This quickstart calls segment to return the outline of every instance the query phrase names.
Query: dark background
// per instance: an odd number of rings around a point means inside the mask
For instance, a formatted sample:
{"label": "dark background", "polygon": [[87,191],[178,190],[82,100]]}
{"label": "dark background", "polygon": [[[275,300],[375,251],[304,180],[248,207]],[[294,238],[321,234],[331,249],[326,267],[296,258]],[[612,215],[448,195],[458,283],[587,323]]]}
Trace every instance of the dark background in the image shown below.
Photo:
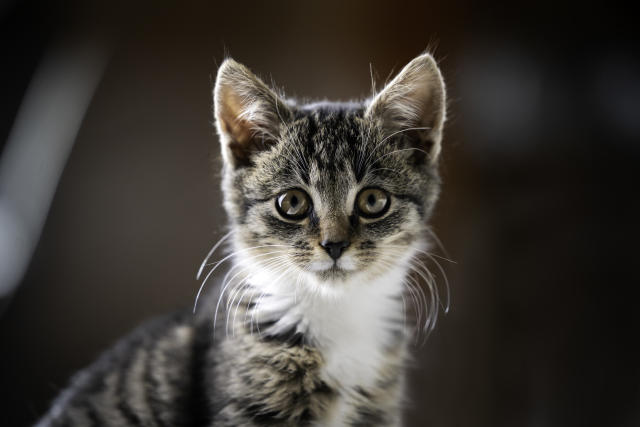
{"label": "dark background", "polygon": [[285,88],[286,94],[314,98],[345,99],[370,95],[369,63],[373,64],[381,82],[428,46],[433,47],[449,87],[450,117],[444,141],[444,192],[432,224],[456,264],[445,264],[451,286],[452,308],[425,345],[416,349],[416,368],[410,373],[411,403],[406,422],[408,426],[640,426],[640,369],[637,259],[639,239],[636,171],[640,157],[640,64],[633,38],[634,12],[601,5],[545,3],[511,5],[493,2],[302,2],[103,2],[5,2],[0,8],[2,63],[0,70],[0,145],[6,140],[24,93],[44,54],[57,44],[100,39],[109,47],[109,60],[63,174],[41,238],[26,275],[13,297],[0,302],[0,426],[24,426],[35,421],[72,373],[86,365],[115,340],[147,317],[191,305],[198,287],[194,272],[212,244],[223,234],[225,219],[220,203],[218,148],[211,117],[211,87],[216,68],[227,53]]}

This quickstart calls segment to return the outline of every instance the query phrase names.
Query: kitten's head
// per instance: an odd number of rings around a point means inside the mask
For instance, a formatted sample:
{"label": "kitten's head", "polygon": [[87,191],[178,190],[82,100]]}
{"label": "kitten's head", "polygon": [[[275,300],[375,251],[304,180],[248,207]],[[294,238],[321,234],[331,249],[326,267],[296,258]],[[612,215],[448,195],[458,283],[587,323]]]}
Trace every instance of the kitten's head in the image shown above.
{"label": "kitten's head", "polygon": [[412,61],[372,99],[355,103],[322,103],[299,105],[280,96],[242,65],[230,59],[223,63],[218,72],[214,95],[215,119],[221,142],[224,165],[223,189],[226,208],[234,230],[235,250],[255,266],[296,278],[306,278],[320,286],[339,287],[350,282],[375,278],[406,261],[424,246],[426,222],[436,201],[439,189],[437,167],[445,118],[445,87],[438,67],[430,54],[423,54]]}

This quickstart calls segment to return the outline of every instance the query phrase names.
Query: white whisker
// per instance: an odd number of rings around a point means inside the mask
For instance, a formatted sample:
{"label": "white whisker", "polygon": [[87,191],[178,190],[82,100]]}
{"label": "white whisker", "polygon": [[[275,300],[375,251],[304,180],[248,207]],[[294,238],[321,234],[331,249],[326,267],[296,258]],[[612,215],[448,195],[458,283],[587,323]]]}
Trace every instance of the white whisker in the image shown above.
{"label": "white whisker", "polygon": [[[221,303],[224,298],[225,292],[229,286],[232,286],[233,280],[240,274],[246,272],[251,267],[238,264],[236,266],[232,267],[231,271],[236,268],[241,268],[241,270],[232,277],[229,282],[223,281],[222,289],[218,298],[215,310],[214,317],[214,335],[215,333],[217,320],[219,308]],[[254,259],[257,258],[283,252],[285,251],[275,251],[267,253],[254,256]],[[287,255],[280,255],[275,257],[268,262],[274,262]],[[239,286],[248,280],[249,276],[247,276],[239,283],[234,286]]]}
{"label": "white whisker", "polygon": [[[445,313],[448,313],[449,303],[449,283],[443,268],[434,258],[431,253],[420,249],[407,247],[396,245],[387,245],[379,247],[382,250],[387,250],[398,255],[405,254],[412,250],[424,255],[434,262],[442,275],[445,283],[447,293],[446,298],[446,305],[442,305],[434,276],[415,253],[409,258],[407,267],[411,273],[407,275],[407,287],[410,291],[412,297],[416,297],[420,306],[424,307],[427,315],[424,319],[418,317],[418,324],[423,324],[422,330],[428,335],[435,328],[438,316],[438,306],[440,305]],[[429,291],[429,298],[427,298],[422,288],[411,274],[415,274],[423,280]],[[416,315],[421,316],[421,312]]]}
{"label": "white whisker", "polygon": [[196,280],[199,280],[203,270],[206,264],[209,259],[222,243],[228,239],[236,230],[231,230],[219,239],[210,250],[207,255],[204,259],[200,266],[196,275]]}
{"label": "white whisker", "polygon": [[[285,264],[288,262],[286,254],[282,256],[276,257],[269,261],[268,266],[265,266],[265,268],[272,268]],[[240,290],[237,290],[231,299],[231,301],[227,303],[226,309],[227,308],[226,329],[227,331],[229,324],[229,316],[231,312],[233,307],[234,301]],[[234,315],[234,320],[232,326],[232,335],[235,336],[235,320],[239,306],[243,298],[241,297],[236,308]],[[249,282],[246,286],[250,287],[252,286]],[[246,292],[243,293],[243,297]],[[247,277],[245,283],[248,279]],[[245,286],[241,287],[244,288]]]}
{"label": "white whisker", "polygon": [[[446,302],[443,308],[444,312],[448,313],[450,306],[450,285],[445,271],[441,264],[435,259],[436,257],[447,261],[455,264],[455,261],[433,254],[424,250],[418,249],[414,249],[418,252],[426,256],[435,264],[443,278],[445,284],[446,296]],[[386,245],[385,248],[393,248],[404,249],[404,247],[395,245]],[[433,282],[435,282],[435,280],[432,275]],[[423,267],[428,271],[424,265]],[[432,274],[429,272],[430,276]]]}
{"label": "white whisker", "polygon": [[208,273],[204,279],[197,293],[195,300],[193,312],[196,312],[198,302],[202,291],[209,278],[218,267],[223,263],[234,256],[240,253],[245,252],[249,250],[260,248],[269,247],[290,247],[287,245],[262,245],[258,246],[252,247],[236,251],[228,255],[219,261],[206,265],[215,265]]}
{"label": "white whisker", "polygon": [[398,134],[409,131],[414,130],[427,130],[431,128],[425,127],[412,127],[410,128],[405,128],[394,132],[384,138],[376,144],[367,157],[364,163],[366,168],[370,163],[371,157],[378,149],[385,142],[392,137]]}

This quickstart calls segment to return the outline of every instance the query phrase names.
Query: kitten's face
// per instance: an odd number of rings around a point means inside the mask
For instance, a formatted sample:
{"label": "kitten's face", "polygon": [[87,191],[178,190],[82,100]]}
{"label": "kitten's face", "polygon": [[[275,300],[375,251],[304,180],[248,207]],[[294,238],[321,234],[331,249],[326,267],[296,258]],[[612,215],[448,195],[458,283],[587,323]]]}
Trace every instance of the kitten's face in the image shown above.
{"label": "kitten's face", "polygon": [[255,159],[254,165],[238,172],[227,190],[234,194],[230,211],[236,221],[244,247],[263,246],[254,253],[278,252],[260,261],[285,256],[294,271],[313,275],[324,281],[344,280],[356,273],[380,273],[380,267],[388,267],[411,245],[417,244],[423,235],[423,225],[436,195],[438,181],[433,168],[414,164],[411,150],[395,152],[402,149],[402,139],[380,143],[384,138],[382,130],[363,117],[363,109],[349,110],[318,110],[304,112],[287,127],[280,141]]}
{"label": "kitten's face", "polygon": [[[278,98],[243,67],[235,63],[221,69],[216,90],[216,111],[226,162],[224,187],[226,208],[234,223],[236,245],[252,263],[281,276],[314,278],[316,282],[332,285],[360,279],[373,279],[423,245],[426,220],[436,200],[439,187],[436,165],[444,112],[443,108],[444,90],[432,59],[423,55],[419,76],[409,65],[372,103],[352,104],[321,104],[299,107]],[[425,99],[410,100],[405,93],[398,95],[394,82],[405,87],[420,83],[429,84],[430,88],[412,88]],[[408,78],[426,77],[418,82],[396,81],[405,74],[414,72]]]}

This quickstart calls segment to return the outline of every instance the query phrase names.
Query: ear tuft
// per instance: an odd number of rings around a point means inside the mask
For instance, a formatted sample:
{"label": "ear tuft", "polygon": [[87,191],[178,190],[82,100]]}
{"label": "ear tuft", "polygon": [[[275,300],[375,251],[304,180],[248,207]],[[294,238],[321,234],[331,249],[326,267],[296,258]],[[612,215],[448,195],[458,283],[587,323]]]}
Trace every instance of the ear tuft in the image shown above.
{"label": "ear tuft", "polygon": [[253,163],[253,157],[258,153],[267,149],[278,140],[282,124],[291,118],[291,112],[283,100],[257,77],[243,65],[230,58],[223,62],[218,71],[214,92],[214,111],[217,130],[221,141],[223,157],[226,163],[235,168],[249,166]]}
{"label": "ear tuft", "polygon": [[401,70],[399,74],[379,93],[374,97],[366,111],[366,117],[375,120],[379,120],[387,133],[400,132],[410,129],[414,130],[416,148],[428,153],[430,161],[434,163],[439,156],[444,123],[446,118],[446,92],[443,78],[434,58],[430,54],[426,53],[415,58]]}

